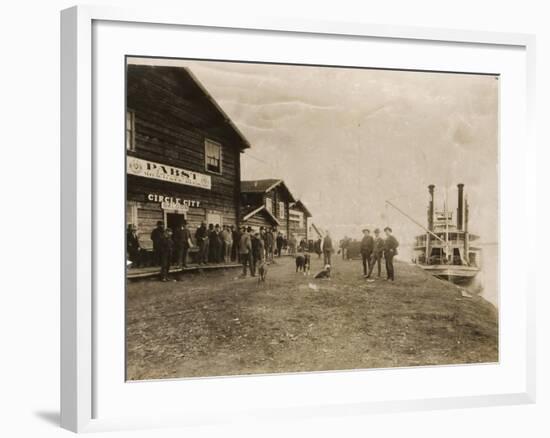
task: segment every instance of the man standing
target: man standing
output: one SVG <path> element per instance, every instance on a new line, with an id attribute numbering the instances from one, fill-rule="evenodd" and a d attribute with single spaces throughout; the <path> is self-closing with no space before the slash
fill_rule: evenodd
<path id="1" fill-rule="evenodd" d="M 208 229 L 208 261 L 211 263 L 217 263 L 218 247 L 218 237 L 214 228 L 214 224 L 209 224 Z"/>
<path id="2" fill-rule="evenodd" d="M 243 277 L 246 277 L 247 265 L 248 265 L 251 275 L 253 275 L 252 268 L 253 261 L 252 258 L 252 246 L 250 233 L 252 230 L 250 226 L 245 230 L 243 226 L 243 231 L 240 238 L 239 247 L 240 260 L 243 265 Z"/>
<path id="3" fill-rule="evenodd" d="M 341 244 L 342 256 L 342 260 L 347 260 L 348 258 L 348 251 L 350 240 L 346 235 L 342 240 Z"/>
<path id="4" fill-rule="evenodd" d="M 127 231 L 127 249 L 128 259 L 132 262 L 132 266 L 139 267 L 141 263 L 141 247 L 138 236 L 137 231 L 137 227 L 133 224 L 129 224 Z"/>
<path id="5" fill-rule="evenodd" d="M 384 254 L 386 263 L 387 279 L 393 281 L 394 281 L 394 273 L 393 258 L 397 253 L 397 248 L 399 244 L 396 238 L 392 234 L 392 230 L 389 226 L 384 229 L 386 236 L 384 244 Z"/>
<path id="6" fill-rule="evenodd" d="M 224 244 L 224 262 L 226 263 L 230 261 L 231 259 L 232 250 L 233 242 L 232 233 L 229 228 L 230 227 L 224 226 L 223 229 L 222 233 L 222 237 Z"/>
<path id="7" fill-rule="evenodd" d="M 173 251 L 173 247 L 172 232 L 170 229 L 166 229 L 163 234 L 159 240 L 158 245 L 160 260 L 161 269 L 160 273 L 161 281 L 165 282 L 168 281 L 168 277 Z"/>
<path id="8" fill-rule="evenodd" d="M 197 230 L 195 234 L 196 241 L 198 245 L 198 264 L 201 265 L 207 262 L 208 250 L 208 239 L 207 230 L 205 222 L 202 222 L 200 226 Z"/>
<path id="9" fill-rule="evenodd" d="M 284 238 L 281 232 L 278 232 L 276 240 L 277 252 L 277 256 L 280 257 L 282 253 L 282 249 L 284 244 Z"/>
<path id="10" fill-rule="evenodd" d="M 231 261 L 238 261 L 238 246 L 240 238 L 240 233 L 237 228 L 233 225 L 231 225 L 230 230 L 231 235 L 232 239 L 231 258 Z"/>
<path id="11" fill-rule="evenodd" d="M 322 242 L 322 250 L 324 257 L 324 265 L 330 265 L 331 267 L 331 255 L 333 251 L 333 246 L 332 239 L 328 230 L 327 230 L 324 238 Z"/>
<path id="12" fill-rule="evenodd" d="M 265 249 L 263 240 L 262 240 L 260 235 L 257 231 L 252 237 L 251 241 L 252 245 L 252 264 L 251 268 L 252 276 L 255 276 L 257 266 L 259 267 L 260 262 L 264 259 L 264 253 Z"/>
<path id="13" fill-rule="evenodd" d="M 274 238 L 273 230 L 272 228 L 267 230 L 266 235 L 266 245 L 267 261 L 269 262 L 273 260 L 273 256 Z"/>
<path id="14" fill-rule="evenodd" d="M 174 244 L 174 248 L 176 253 L 176 258 L 178 267 L 182 269 L 186 267 L 187 257 L 189 249 L 192 246 L 191 241 L 191 236 L 189 231 L 187 228 L 187 224 L 184 219 L 181 224 L 175 231 L 173 235 Z"/>
<path id="15" fill-rule="evenodd" d="M 370 229 L 363 229 L 363 237 L 360 246 L 360 250 L 362 258 L 363 272 L 364 277 L 367 277 L 370 270 L 371 262 L 371 257 L 373 252 L 374 246 L 374 240 L 370 234 Z"/>
<path id="16" fill-rule="evenodd" d="M 380 231 L 377 227 L 374 231 L 375 236 L 374 239 L 374 245 L 369 272 L 368 273 L 368 277 L 370 277 L 375 266 L 377 264 L 378 273 L 378 277 L 382 276 L 381 275 L 381 261 L 384 251 L 384 239 L 380 235 Z"/>
<path id="17" fill-rule="evenodd" d="M 153 266 L 159 266 L 161 262 L 160 257 L 160 242 L 164 234 L 164 224 L 162 221 L 158 221 L 157 226 L 151 233 L 150 237 L 153 243 Z"/>

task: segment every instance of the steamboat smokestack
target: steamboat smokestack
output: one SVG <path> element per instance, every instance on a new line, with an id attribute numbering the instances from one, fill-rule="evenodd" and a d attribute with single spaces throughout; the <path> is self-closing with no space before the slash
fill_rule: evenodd
<path id="1" fill-rule="evenodd" d="M 430 197 L 428 211 L 428 229 L 433 232 L 434 226 L 434 192 L 435 186 L 432 184 L 428 186 Z"/>
<path id="2" fill-rule="evenodd" d="M 461 183 L 457 185 L 458 189 L 458 199 L 457 220 L 457 228 L 460 232 L 461 231 L 463 230 L 464 220 L 464 184 Z"/>

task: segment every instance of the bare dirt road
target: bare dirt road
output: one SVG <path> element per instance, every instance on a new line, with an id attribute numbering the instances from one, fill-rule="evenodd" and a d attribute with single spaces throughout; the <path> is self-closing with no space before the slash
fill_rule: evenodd
<path id="1" fill-rule="evenodd" d="M 427 275 L 418 268 L 402 263 L 396 264 L 396 279 L 395 283 L 383 281 L 367 282 L 361 276 L 360 262 L 335 259 L 332 280 L 321 280 L 295 273 L 294 259 L 283 257 L 270 266 L 267 283 L 260 283 L 254 278 L 239 278 L 240 270 L 231 270 L 188 275 L 180 281 L 164 283 L 154 280 L 129 281 L 127 285 L 127 376 L 129 380 L 265 373 L 269 373 L 491 362 L 498 362 L 498 320 L 496 308 L 479 297 L 464 298 L 455 286 Z M 321 268 L 321 261 L 312 256 L 312 274 Z"/>

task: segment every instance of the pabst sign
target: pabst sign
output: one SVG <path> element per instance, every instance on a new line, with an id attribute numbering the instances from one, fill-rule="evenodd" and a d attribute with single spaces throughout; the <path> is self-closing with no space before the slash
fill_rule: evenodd
<path id="1" fill-rule="evenodd" d="M 176 167 L 128 156 L 127 159 L 127 173 L 134 175 L 180 184 L 211 190 L 211 176 L 191 171 Z"/>

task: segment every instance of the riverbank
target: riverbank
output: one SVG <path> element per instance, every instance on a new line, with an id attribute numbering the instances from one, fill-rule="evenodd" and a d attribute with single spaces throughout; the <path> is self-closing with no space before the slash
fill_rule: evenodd
<path id="1" fill-rule="evenodd" d="M 479 296 L 464 297 L 456 286 L 430 276 L 418 268 L 404 263 L 396 264 L 396 282 L 379 281 L 367 282 L 361 277 L 360 262 L 335 260 L 332 280 L 318 280 L 294 272 L 294 259 L 282 258 L 270 266 L 266 283 L 259 283 L 255 278 L 239 278 L 234 271 L 189 274 L 180 281 L 164 283 L 152 280 L 129 281 L 127 288 L 127 372 L 129 380 L 225 375 L 375 368 L 496 362 L 498 358 L 498 317 L 496 308 Z M 319 269 L 322 263 L 314 256 L 312 260 L 312 273 Z"/>

